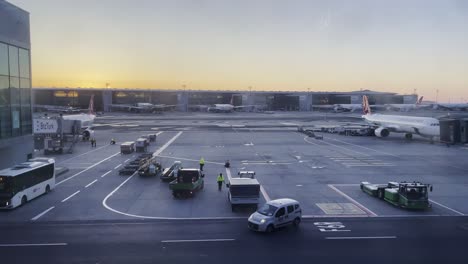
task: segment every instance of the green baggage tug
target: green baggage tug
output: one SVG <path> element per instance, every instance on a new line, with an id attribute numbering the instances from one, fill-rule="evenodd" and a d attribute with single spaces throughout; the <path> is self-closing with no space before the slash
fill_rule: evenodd
<path id="1" fill-rule="evenodd" d="M 428 196 L 428 191 L 432 191 L 432 185 L 420 183 L 421 182 L 390 182 L 387 184 L 372 184 L 368 182 L 361 182 L 360 187 L 362 191 L 370 195 L 386 201 L 396 206 L 408 209 L 427 209 L 431 207 Z"/>

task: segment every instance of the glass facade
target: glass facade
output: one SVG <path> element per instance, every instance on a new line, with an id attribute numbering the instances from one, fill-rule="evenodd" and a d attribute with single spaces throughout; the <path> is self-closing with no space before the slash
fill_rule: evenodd
<path id="1" fill-rule="evenodd" d="M 20 48 L 0 42 L 0 139 L 32 134 L 31 90 L 30 67 L 30 55 L 29 50 Z"/>

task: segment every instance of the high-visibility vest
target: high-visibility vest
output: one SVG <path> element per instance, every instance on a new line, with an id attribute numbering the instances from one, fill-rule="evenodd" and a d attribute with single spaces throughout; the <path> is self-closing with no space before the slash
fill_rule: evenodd
<path id="1" fill-rule="evenodd" d="M 205 160 L 202 158 L 201 157 L 199 164 L 204 165 L 205 164 Z"/>
<path id="2" fill-rule="evenodd" d="M 222 175 L 218 175 L 217 180 L 217 182 L 224 182 L 224 179 Z"/>

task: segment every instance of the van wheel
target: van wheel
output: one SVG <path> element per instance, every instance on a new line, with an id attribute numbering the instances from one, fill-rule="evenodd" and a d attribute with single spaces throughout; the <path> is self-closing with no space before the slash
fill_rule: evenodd
<path id="1" fill-rule="evenodd" d="M 302 220 L 298 217 L 294 219 L 296 220 L 293 221 L 293 225 L 296 227 L 299 227 L 299 225 L 301 221 Z"/>
<path id="2" fill-rule="evenodd" d="M 271 224 L 267 226 L 266 231 L 268 233 L 272 233 L 274 230 L 274 226 Z"/>
<path id="3" fill-rule="evenodd" d="M 50 191 L 50 187 L 48 184 L 45 189 L 45 193 L 49 193 L 51 190 Z"/>
<path id="4" fill-rule="evenodd" d="M 27 203 L 27 197 L 24 195 L 21 200 L 21 205 L 23 205 Z"/>

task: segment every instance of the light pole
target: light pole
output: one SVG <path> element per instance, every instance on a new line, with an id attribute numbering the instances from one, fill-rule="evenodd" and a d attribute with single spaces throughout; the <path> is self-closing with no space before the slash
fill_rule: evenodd
<path id="1" fill-rule="evenodd" d="M 436 89 L 436 103 L 438 103 L 438 99 L 439 89 Z"/>

